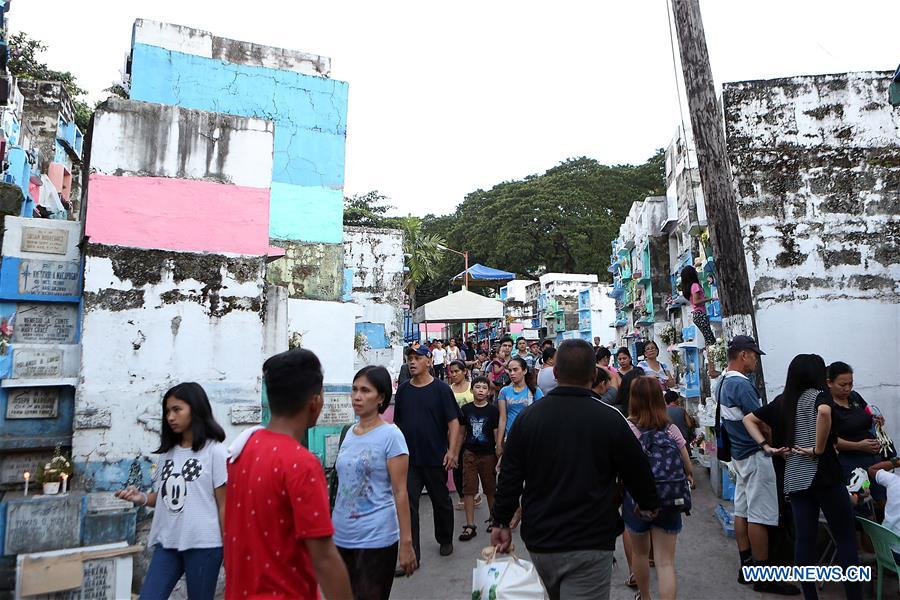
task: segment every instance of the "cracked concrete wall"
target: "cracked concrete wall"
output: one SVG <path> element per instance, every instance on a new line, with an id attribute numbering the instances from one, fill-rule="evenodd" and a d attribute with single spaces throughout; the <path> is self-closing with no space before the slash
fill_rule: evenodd
<path id="1" fill-rule="evenodd" d="M 270 237 L 274 239 L 338 244 L 342 242 L 344 159 L 348 87 L 346 83 L 277 66 L 270 61 L 248 61 L 249 46 L 235 49 L 241 42 L 229 42 L 232 48 L 215 56 L 205 40 L 206 32 L 173 26 L 163 34 L 153 34 L 143 22 L 137 22 L 132 50 L 130 95 L 132 99 L 267 119 L 275 122 L 275 144 L 270 203 L 271 208 Z M 218 45 L 210 41 L 211 48 Z"/>
<path id="2" fill-rule="evenodd" d="M 273 245 L 283 248 L 285 252 L 284 256 L 271 262 L 267 268 L 266 279 L 270 284 L 285 287 L 290 298 L 335 301 L 341 300 L 343 278 L 344 246 L 336 244 L 307 243 L 279 240 L 272 240 Z"/>
<path id="3" fill-rule="evenodd" d="M 90 136 L 90 168 L 85 234 L 94 242 L 123 246 L 264 256 L 268 254 L 269 189 L 275 125 L 268 121 L 112 98 L 97 110 Z"/>
<path id="4" fill-rule="evenodd" d="M 148 452 L 158 445 L 162 395 L 169 387 L 184 381 L 198 381 L 209 395 L 215 416 L 231 439 L 247 424 L 249 407 L 260 405 L 266 305 L 264 299 L 265 257 L 233 257 L 211 254 L 184 253 L 89 244 L 86 249 L 81 381 L 77 390 L 73 455 L 90 488 L 102 490 L 122 485 L 122 468 L 136 458 L 146 467 L 150 460 Z"/>
<path id="5" fill-rule="evenodd" d="M 362 308 L 362 313 L 357 319 L 354 333 L 366 335 L 366 347 L 357 351 L 354 365 L 357 369 L 370 364 L 384 365 L 396 377 L 402 364 L 403 324 L 402 305 L 404 301 L 403 280 L 404 259 L 403 250 L 403 235 L 400 230 L 362 227 L 344 227 L 344 268 L 352 272 L 350 299 Z"/>
<path id="6" fill-rule="evenodd" d="M 729 157 L 734 178 L 761 343 L 768 352 L 766 381 L 772 395 L 781 388 L 789 361 L 799 352 L 819 352 L 827 361 L 844 360 L 856 368 L 855 387 L 869 402 L 881 406 L 894 435 L 900 435 L 900 406 L 894 401 L 900 391 L 900 349 L 896 342 L 900 326 L 900 114 L 886 103 L 890 71 L 797 77 L 725 84 L 723 96 Z"/>

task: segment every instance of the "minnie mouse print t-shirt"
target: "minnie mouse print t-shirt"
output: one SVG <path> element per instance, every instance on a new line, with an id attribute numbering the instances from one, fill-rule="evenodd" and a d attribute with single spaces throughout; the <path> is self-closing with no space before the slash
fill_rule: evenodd
<path id="1" fill-rule="evenodd" d="M 190 549 L 222 547 L 222 539 L 217 506 L 214 490 L 227 482 L 227 450 L 224 445 L 211 440 L 200 451 L 195 452 L 190 448 L 174 447 L 159 458 L 153 478 L 153 489 L 158 493 L 148 543 L 149 548 L 159 543 L 163 548 L 181 551 Z"/>

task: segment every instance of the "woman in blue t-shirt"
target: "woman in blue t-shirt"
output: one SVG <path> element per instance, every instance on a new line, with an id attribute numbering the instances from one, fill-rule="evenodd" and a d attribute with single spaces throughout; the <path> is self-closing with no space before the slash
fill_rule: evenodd
<path id="1" fill-rule="evenodd" d="M 391 376 L 383 366 L 366 366 L 354 378 L 351 397 L 354 411 L 360 421 L 349 429 L 339 449 L 336 466 L 339 481 L 338 490 L 332 517 L 335 531 L 333 539 L 346 565 L 355 599 L 386 599 L 390 596 L 398 554 L 400 569 L 410 576 L 418 566 L 412 543 L 411 520 L 407 494 L 407 477 L 409 453 L 404 436 L 396 426 L 385 422 L 381 416 L 390 403 L 392 392 Z"/>
<path id="2" fill-rule="evenodd" d="M 500 415 L 499 422 L 505 425 L 504 440 L 519 413 L 534 402 L 543 398 L 543 393 L 540 388 L 534 387 L 526 383 L 527 367 L 526 361 L 519 357 L 512 357 L 507 368 L 511 383 L 501 389 L 498 395 L 498 406 Z"/>

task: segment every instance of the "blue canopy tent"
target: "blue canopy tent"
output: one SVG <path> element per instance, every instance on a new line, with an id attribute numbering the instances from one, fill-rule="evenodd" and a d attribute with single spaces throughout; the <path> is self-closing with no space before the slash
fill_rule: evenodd
<path id="1" fill-rule="evenodd" d="M 495 269 L 479 264 L 475 264 L 457 275 L 450 280 L 451 283 L 461 285 L 489 287 L 498 287 L 510 281 L 515 279 L 515 274 L 510 272 Z"/>

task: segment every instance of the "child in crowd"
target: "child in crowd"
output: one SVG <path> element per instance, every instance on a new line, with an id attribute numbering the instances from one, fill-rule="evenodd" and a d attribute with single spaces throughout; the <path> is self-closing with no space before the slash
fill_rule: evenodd
<path id="1" fill-rule="evenodd" d="M 166 391 L 162 401 L 163 420 L 161 424 L 160 447 L 154 452 L 161 455 L 153 477 L 154 491 L 146 494 L 131 486 L 114 494 L 119 498 L 144 506 L 155 507 L 147 547 L 155 549 L 141 591 L 141 599 L 167 599 L 181 576 L 185 574 L 188 597 L 202 600 L 214 598 L 219 573 L 223 558 L 222 528 L 225 510 L 227 474 L 227 451 L 223 443 L 226 433 L 213 417 L 209 400 L 203 388 L 198 383 L 182 383 Z"/>
<path id="2" fill-rule="evenodd" d="M 895 457 L 888 460 L 877 463 L 868 468 L 869 479 L 875 481 L 887 489 L 887 499 L 885 507 L 885 514 L 882 525 L 900 536 L 900 475 L 895 471 L 900 465 L 900 458 Z M 892 550 L 896 564 L 900 565 L 900 545 L 893 545 Z"/>
<path id="3" fill-rule="evenodd" d="M 488 402 L 490 394 L 490 381 L 485 377 L 476 377 L 471 384 L 475 402 L 464 404 L 462 408 L 466 431 L 463 447 L 463 491 L 466 519 L 466 524 L 458 540 L 467 541 L 476 536 L 477 530 L 474 521 L 475 496 L 478 492 L 480 479 L 481 486 L 487 499 L 489 510 L 493 510 L 494 495 L 496 486 L 495 472 L 502 436 L 502 430 L 499 426 L 500 416 L 498 408 Z"/>
<path id="4" fill-rule="evenodd" d="M 696 422 L 686 410 L 683 405 L 683 400 L 679 394 L 673 390 L 667 390 L 664 394 L 666 405 L 666 411 L 670 421 L 676 426 L 688 444 L 688 448 L 690 448 L 690 444 L 694 437 L 693 430 L 696 426 Z"/>

